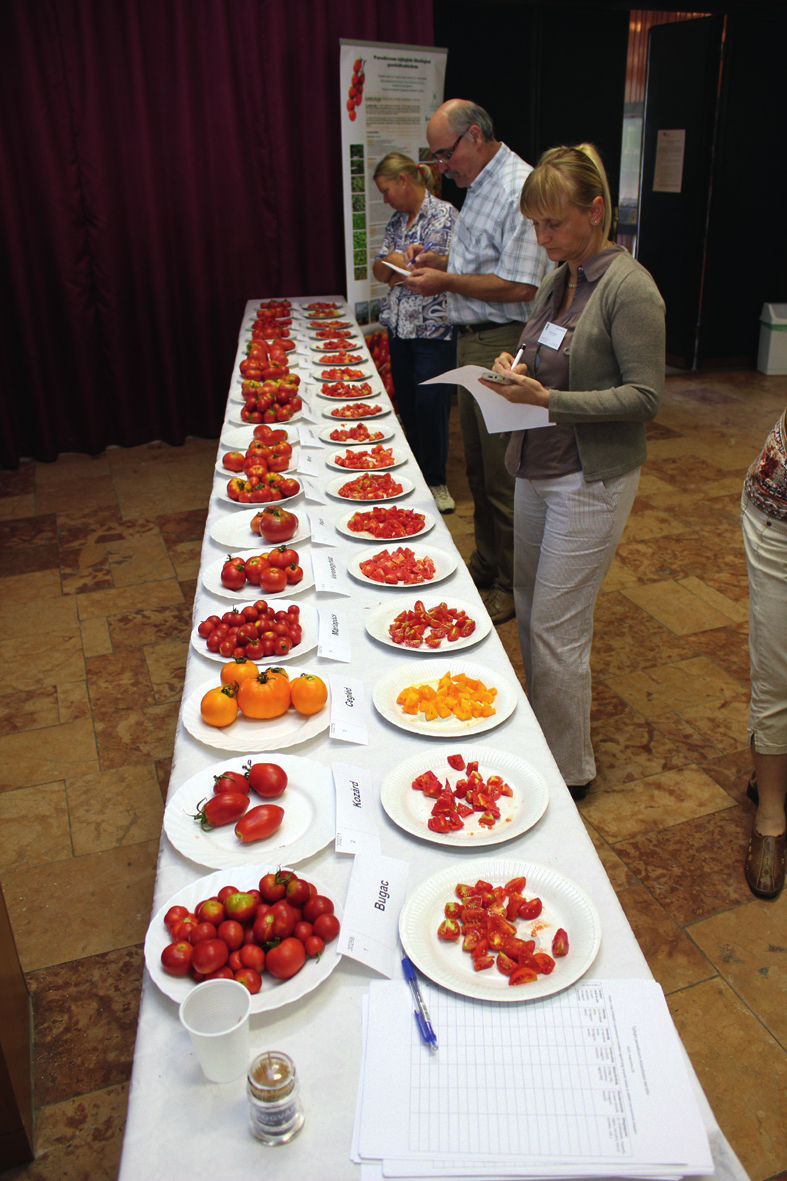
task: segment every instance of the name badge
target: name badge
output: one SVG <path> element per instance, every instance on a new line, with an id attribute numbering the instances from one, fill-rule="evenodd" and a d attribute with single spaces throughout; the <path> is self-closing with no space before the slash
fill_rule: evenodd
<path id="1" fill-rule="evenodd" d="M 549 321 L 542 331 L 541 335 L 538 339 L 538 343 L 555 350 L 559 348 L 562 343 L 567 331 L 567 327 L 561 327 Z"/>

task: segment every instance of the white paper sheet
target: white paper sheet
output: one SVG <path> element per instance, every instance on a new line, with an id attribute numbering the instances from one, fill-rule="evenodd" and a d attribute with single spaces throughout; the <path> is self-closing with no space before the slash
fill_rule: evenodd
<path id="1" fill-rule="evenodd" d="M 378 819 L 373 796 L 374 790 L 370 772 L 366 768 L 352 764 L 333 761 L 331 765 L 334 781 L 336 804 L 336 826 L 335 849 L 337 853 L 356 855 L 362 853 L 379 856 L 381 850 Z"/>
<path id="2" fill-rule="evenodd" d="M 352 651 L 348 618 L 346 612 L 327 606 L 318 606 L 319 627 L 318 634 L 318 656 L 347 663 L 352 661 Z"/>
<path id="3" fill-rule="evenodd" d="M 337 945 L 340 952 L 363 963 L 389 978 L 397 972 L 401 975 L 398 933 L 398 917 L 405 898 L 410 864 L 397 859 L 360 853 L 354 859 L 341 930 Z"/>
<path id="4" fill-rule="evenodd" d="M 512 430 L 541 428 L 556 425 L 549 422 L 548 411 L 544 408 L 520 405 L 508 402 L 502 395 L 493 393 L 486 387 L 482 385 L 478 378 L 488 370 L 476 365 L 466 365 L 440 375 L 420 384 L 452 383 L 461 385 L 470 392 L 479 404 L 487 430 L 491 433 L 499 433 Z"/>

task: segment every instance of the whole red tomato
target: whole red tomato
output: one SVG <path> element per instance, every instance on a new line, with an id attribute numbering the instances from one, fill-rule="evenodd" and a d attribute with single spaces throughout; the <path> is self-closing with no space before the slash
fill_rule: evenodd
<path id="1" fill-rule="evenodd" d="M 293 937 L 288 937 L 266 954 L 266 966 L 271 975 L 279 979 L 288 979 L 295 975 L 302 968 L 306 958 L 305 946 L 299 940 Z"/>
<path id="2" fill-rule="evenodd" d="M 214 777 L 214 793 L 219 794 L 227 792 L 240 793 L 249 793 L 249 783 L 245 775 L 239 772 L 230 771 L 226 771 L 219 775 Z M 236 892 L 232 890 L 229 892 Z"/>
<path id="3" fill-rule="evenodd" d="M 263 538 L 270 543 L 277 544 L 287 541 L 294 536 L 298 529 L 298 518 L 295 514 L 277 506 L 271 506 L 262 510 L 259 515 L 260 519 L 258 531 Z"/>
<path id="4" fill-rule="evenodd" d="M 244 937 L 244 930 L 242 925 L 238 922 L 234 920 L 224 920 L 217 929 L 217 936 L 225 942 L 231 951 L 237 950 L 243 945 Z"/>
<path id="5" fill-rule="evenodd" d="M 213 924 L 217 929 L 224 922 L 225 918 L 224 908 L 217 898 L 212 898 L 203 902 L 197 915 L 201 923 Z"/>
<path id="6" fill-rule="evenodd" d="M 239 958 L 244 968 L 252 968 L 261 973 L 265 963 L 265 953 L 263 949 L 255 943 L 247 943 L 240 949 Z"/>
<path id="7" fill-rule="evenodd" d="M 246 581 L 245 568 L 245 563 L 243 559 L 229 557 L 222 567 L 220 578 L 223 585 L 229 589 L 236 590 L 240 589 L 244 586 Z"/>
<path id="8" fill-rule="evenodd" d="M 262 984 L 262 979 L 260 973 L 254 969 L 249 967 L 244 967 L 235 972 L 234 978 L 245 986 L 252 995 L 256 995 L 261 990 Z"/>
<path id="9" fill-rule="evenodd" d="M 340 929 L 340 924 L 338 918 L 333 914 L 323 913 L 317 917 L 314 923 L 314 934 L 320 938 L 326 943 L 331 941 L 338 936 Z"/>
<path id="10" fill-rule="evenodd" d="M 326 896 L 314 894 L 306 903 L 303 909 L 303 917 L 305 921 L 310 922 L 314 924 L 316 919 L 323 914 L 333 914 L 334 910 L 334 905 L 330 899 Z"/>
<path id="11" fill-rule="evenodd" d="M 266 839 L 279 829 L 284 818 L 284 809 L 274 804 L 265 804 L 250 809 L 248 813 L 241 819 L 235 827 L 235 835 L 245 844 L 260 840 Z"/>
<path id="12" fill-rule="evenodd" d="M 288 785 L 288 778 L 286 773 L 279 765 L 272 763 L 251 763 L 248 774 L 248 786 L 259 795 L 266 799 L 272 799 L 282 795 Z"/>
<path id="13" fill-rule="evenodd" d="M 164 971 L 173 976 L 185 976 L 189 974 L 193 953 L 193 947 L 189 942 L 182 940 L 166 946 L 161 955 L 161 961 Z"/>
<path id="14" fill-rule="evenodd" d="M 285 897 L 287 883 L 293 875 L 290 871 L 273 871 L 264 875 L 259 881 L 259 890 L 262 900 L 272 905 Z"/>
<path id="15" fill-rule="evenodd" d="M 287 574 L 282 570 L 270 565 L 261 575 L 260 585 L 265 592 L 270 594 L 279 593 L 287 587 Z"/>
<path id="16" fill-rule="evenodd" d="M 306 880 L 298 878 L 293 875 L 286 888 L 285 897 L 291 906 L 302 908 L 309 900 L 311 896 L 309 884 Z"/>
<path id="17" fill-rule="evenodd" d="M 281 900 L 273 905 L 271 912 L 272 920 L 272 935 L 282 939 L 292 936 L 298 917 L 292 906 L 285 900 Z"/>
<path id="18" fill-rule="evenodd" d="M 247 892 L 238 891 L 224 899 L 224 906 L 227 918 L 243 924 L 249 921 L 255 913 L 258 900 L 252 895 Z"/>
<path id="19" fill-rule="evenodd" d="M 219 889 L 217 896 L 219 901 L 223 904 L 230 895 L 240 893 L 237 887 L 233 885 L 228 885 Z"/>
<path id="20" fill-rule="evenodd" d="M 206 921 L 200 921 L 197 925 L 191 928 L 188 938 L 190 943 L 194 946 L 205 940 L 215 940 L 217 935 L 217 930 L 214 924 Z M 202 972 L 206 969 L 200 969 Z"/>
<path id="21" fill-rule="evenodd" d="M 170 931 L 179 923 L 186 918 L 189 912 L 185 906 L 171 906 L 164 917 L 165 924 Z"/>
<path id="22" fill-rule="evenodd" d="M 192 956 L 192 968 L 198 972 L 207 975 L 224 966 L 229 956 L 229 950 L 227 946 L 220 938 L 202 940 L 194 946 Z"/>

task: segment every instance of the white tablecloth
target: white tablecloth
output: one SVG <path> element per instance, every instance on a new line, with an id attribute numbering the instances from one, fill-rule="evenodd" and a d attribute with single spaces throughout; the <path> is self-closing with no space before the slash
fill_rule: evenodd
<path id="1" fill-rule="evenodd" d="M 120 1174 L 122 1181 L 174 1178 L 246 1178 L 263 1174 L 269 1179 L 360 1178 L 360 1169 L 350 1161 L 349 1151 L 361 1056 L 361 999 L 374 973 L 347 957 L 317 990 L 289 1006 L 251 1018 L 252 1054 L 276 1048 L 291 1054 L 300 1076 L 307 1123 L 294 1142 L 271 1150 L 253 1139 L 249 1130 L 245 1080 L 219 1085 L 206 1082 L 178 1016 L 176 1004 L 161 993 L 145 972 Z M 536 766 L 548 783 L 551 801 L 541 821 L 522 837 L 493 848 L 494 854 L 537 862 L 560 871 L 586 891 L 599 911 L 602 928 L 601 949 L 587 977 L 601 978 L 652 976 L 520 686 L 517 709 L 507 721 L 479 738 L 484 744 L 515 753 Z M 373 641 L 365 632 L 364 618 L 371 607 L 405 594 L 373 587 L 350 580 L 352 597 L 303 594 L 302 601 L 331 603 L 350 615 L 353 658 L 351 667 L 321 659 L 313 652 L 291 663 L 292 670 L 308 666 L 324 676 L 345 667 L 363 680 L 367 697 L 369 746 L 354 745 L 321 736 L 288 751 L 326 763 L 335 760 L 367 767 L 377 788 L 392 765 L 422 750 L 430 740 L 412 736 L 380 719 L 371 703 L 372 687 L 388 669 L 411 662 L 415 681 L 424 662 Z M 460 865 L 464 855 L 406 835 L 388 819 L 378 802 L 383 854 L 410 862 L 410 888 L 450 862 Z M 154 914 L 175 892 L 210 871 L 181 856 L 162 835 L 153 907 Z M 170 795 L 192 774 L 221 760 L 221 752 L 200 744 L 186 733 L 180 717 L 175 742 Z M 316 876 L 332 896 L 345 899 L 352 858 L 335 854 L 332 845 L 296 868 L 306 876 Z M 453 553 L 454 545 L 412 457 L 397 473 L 406 474 L 417 486 L 404 503 L 438 517 L 428 541 Z M 695 1078 L 696 1088 L 713 1149 L 717 1178 L 747 1176 L 721 1133 Z M 489 636 L 462 655 L 516 684 L 516 679 L 494 628 Z M 184 700 L 217 673 L 219 666 L 190 650 L 185 679 Z M 454 575 L 434 589 L 484 608 L 461 560 Z M 201 558 L 202 569 L 222 557 L 224 550 L 210 539 L 209 528 L 223 514 L 235 511 L 213 494 Z M 199 587 L 195 601 L 194 620 L 228 609 Z M 333 553 L 344 566 L 359 551 L 360 543 L 337 535 Z M 259 302 L 249 301 L 240 335 L 240 356 Z M 347 512 L 346 504 L 334 500 L 320 510 L 335 519 Z M 310 399 L 320 429 L 329 421 L 321 416 L 325 401 L 315 396 Z M 376 400 L 388 401 L 376 373 L 372 381 Z M 397 423 L 394 445 L 408 446 Z M 227 482 L 217 472 L 214 493 Z M 311 507 L 301 498 L 294 511 Z M 325 481 L 336 473 L 325 467 Z M 393 414 L 381 420 L 394 425 Z"/>

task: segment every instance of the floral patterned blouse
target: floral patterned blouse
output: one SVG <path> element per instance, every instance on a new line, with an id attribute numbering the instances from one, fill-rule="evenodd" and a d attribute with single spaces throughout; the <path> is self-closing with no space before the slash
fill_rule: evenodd
<path id="1" fill-rule="evenodd" d="M 379 322 L 400 338 L 448 339 L 452 335 L 452 326 L 447 317 L 447 303 L 445 294 L 424 297 L 401 284 L 391 287 L 383 303 Z M 427 191 L 419 212 L 408 228 L 406 212 L 395 212 L 389 220 L 381 248 L 376 254 L 375 261 L 383 259 L 393 252 L 405 252 L 407 245 L 431 243 L 438 254 L 448 255 L 452 233 L 458 214 L 456 209 L 449 203 L 433 196 Z"/>
<path id="2" fill-rule="evenodd" d="M 755 507 L 768 516 L 783 521 L 787 521 L 787 419 L 787 410 L 768 435 L 761 453 L 748 470 L 744 486 L 745 490 Z"/>

